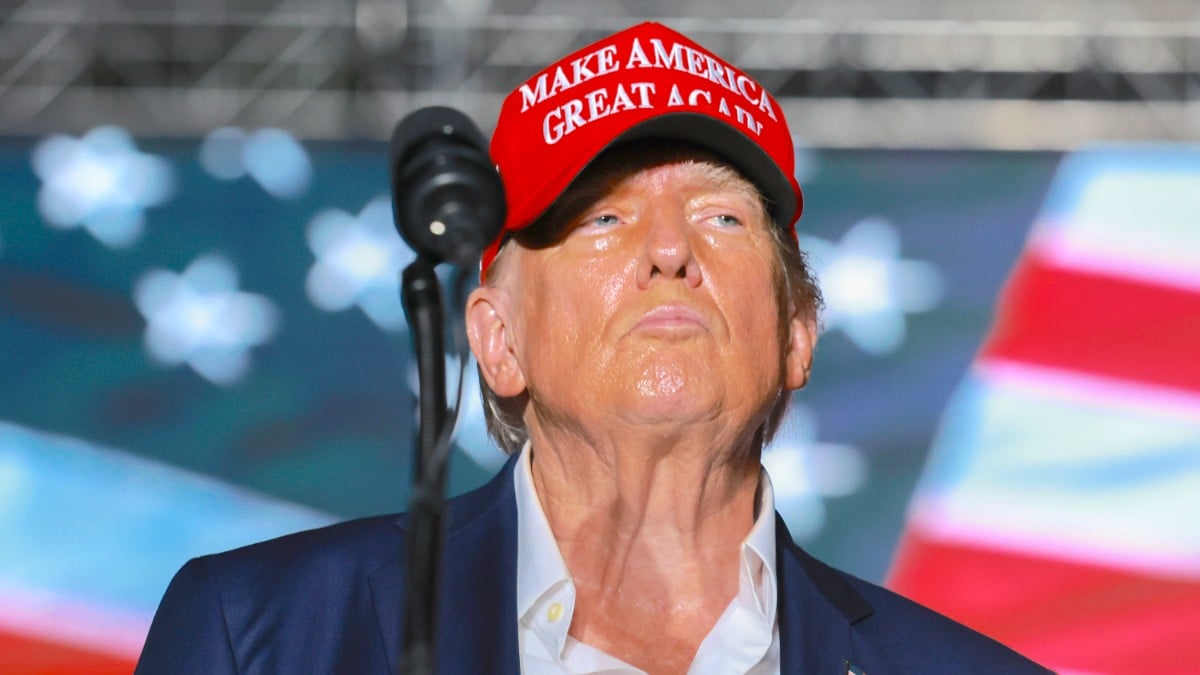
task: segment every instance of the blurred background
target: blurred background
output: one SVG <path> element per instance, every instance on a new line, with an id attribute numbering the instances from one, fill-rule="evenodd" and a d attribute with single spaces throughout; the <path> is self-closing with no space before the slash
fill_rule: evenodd
<path id="1" fill-rule="evenodd" d="M 190 557 L 342 519 L 405 509 L 415 417 L 415 380 L 395 278 L 413 256 L 392 228 L 385 141 L 399 118 L 425 104 L 457 106 L 489 133 L 504 93 L 559 56 L 643 19 L 661 20 L 747 70 L 778 96 L 796 136 L 798 176 L 807 197 L 800 238 L 818 272 L 828 304 L 814 375 L 765 458 L 780 508 L 800 543 L 826 562 L 893 587 L 1066 673 L 1188 673 L 1200 660 L 1200 6 L 1193 0 L 1028 1 L 590 2 L 582 0 L 1 0 L 0 5 L 0 673 L 130 673 L 158 600 L 175 570 Z M 452 494 L 480 485 L 504 462 L 483 431 L 471 367 L 449 480 Z"/>

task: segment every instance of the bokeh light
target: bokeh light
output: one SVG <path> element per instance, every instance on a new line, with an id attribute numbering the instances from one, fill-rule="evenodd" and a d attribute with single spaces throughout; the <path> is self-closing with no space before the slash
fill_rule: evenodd
<path id="1" fill-rule="evenodd" d="M 328 209 L 317 214 L 310 223 L 307 232 L 308 244 L 316 259 L 306 278 L 307 295 L 317 307 L 330 312 L 342 311 L 357 306 L 379 327 L 389 330 L 399 330 L 406 325 L 399 295 L 399 272 L 415 258 L 415 254 L 403 243 L 393 224 L 391 200 L 386 196 L 379 196 L 368 203 L 356 216 L 337 209 Z"/>
<path id="2" fill-rule="evenodd" d="M 144 226 L 144 210 L 165 203 L 173 193 L 173 174 L 170 165 L 163 159 L 139 151 L 128 133 L 117 126 L 101 126 L 90 131 L 80 138 L 56 133 L 44 139 L 32 151 L 32 166 L 43 183 L 38 195 L 38 209 L 47 225 L 61 229 L 84 228 L 103 244 L 113 248 L 128 247 L 141 236 Z"/>
<path id="3" fill-rule="evenodd" d="M 145 347 L 151 356 L 167 366 L 186 363 L 206 379 L 219 384 L 232 384 L 244 376 L 249 367 L 249 348 L 267 342 L 275 333 L 279 322 L 278 311 L 269 299 L 237 290 L 237 273 L 232 264 L 222 256 L 211 254 L 196 259 L 180 275 L 162 268 L 147 272 L 137 283 L 133 294 L 138 308 L 146 319 Z"/>

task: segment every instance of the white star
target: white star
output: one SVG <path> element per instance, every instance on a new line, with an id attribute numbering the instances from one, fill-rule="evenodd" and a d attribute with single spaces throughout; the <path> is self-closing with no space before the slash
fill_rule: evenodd
<path id="1" fill-rule="evenodd" d="M 844 496 L 856 492 L 866 480 L 867 463 L 860 450 L 854 446 L 817 442 L 816 417 L 808 408 L 793 403 L 776 437 L 763 453 L 762 462 L 770 477 L 774 490 L 777 509 L 784 518 L 796 539 L 808 539 L 820 533 L 824 525 L 825 517 L 824 497 Z"/>
<path id="2" fill-rule="evenodd" d="M 138 151 L 128 133 L 118 127 L 106 126 L 93 129 L 79 139 L 59 134 L 45 138 L 33 149 L 32 162 L 35 171 L 43 183 L 38 195 L 38 205 L 45 222 L 54 227 L 68 229 L 82 226 L 105 245 L 115 248 L 128 246 L 139 238 L 143 229 L 143 213 L 146 208 L 164 203 L 173 191 L 171 167 L 165 160 Z"/>
<path id="3" fill-rule="evenodd" d="M 273 336 L 278 324 L 278 312 L 273 303 L 263 296 L 237 291 L 237 272 L 229 261 L 219 255 L 211 254 L 194 260 L 181 275 L 161 268 L 147 272 L 137 283 L 134 290 L 135 303 L 147 321 L 145 346 L 152 357 L 168 366 L 186 363 L 205 378 L 217 384 L 230 384 L 241 378 L 249 368 L 249 347 L 263 344 Z"/>
<path id="4" fill-rule="evenodd" d="M 867 218 L 853 225 L 836 244 L 811 236 L 802 237 L 801 246 L 807 251 L 826 301 L 825 326 L 827 330 L 839 329 L 862 350 L 875 355 L 891 353 L 900 347 L 905 337 L 906 314 L 926 311 L 936 306 L 942 298 L 942 276 L 935 266 L 927 262 L 901 259 L 899 235 L 894 225 L 879 218 Z"/>
<path id="5" fill-rule="evenodd" d="M 199 153 L 200 165 L 211 175 L 220 180 L 234 180 L 248 175 L 269 194 L 282 199 L 290 199 L 302 195 L 310 185 L 313 172 L 312 163 L 302 144 L 284 129 L 265 128 L 249 133 L 238 127 L 223 127 L 210 132 L 201 143 Z"/>
<path id="6" fill-rule="evenodd" d="M 356 217 L 335 208 L 324 211 L 313 218 L 308 227 L 307 240 L 317 260 L 309 271 L 306 281 L 307 294 L 315 305 L 327 311 L 341 311 L 356 305 L 363 310 L 372 321 L 383 329 L 398 330 L 405 326 L 405 319 L 399 297 L 399 271 L 415 259 L 415 255 L 403 242 L 394 227 L 390 199 L 381 195 L 368 203 Z"/>

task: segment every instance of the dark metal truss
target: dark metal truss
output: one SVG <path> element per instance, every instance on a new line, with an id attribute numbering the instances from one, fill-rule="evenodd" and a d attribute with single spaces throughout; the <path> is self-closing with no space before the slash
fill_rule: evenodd
<path id="1" fill-rule="evenodd" d="M 802 141 L 819 146 L 1062 148 L 1100 139 L 1200 141 L 1200 3 L 1181 1 L 1012 2 L 1000 13 L 988 2 L 791 2 L 729 3 L 716 0 L 600 3 L 583 0 L 273 0 L 189 2 L 185 0 L 5 0 L 0 6 L 0 132 L 24 134 L 85 130 L 100 123 L 118 123 L 142 135 L 199 135 L 221 126 L 280 126 L 309 138 L 384 138 L 399 117 L 417 106 L 436 103 L 462 107 L 486 128 L 492 123 L 503 94 L 543 65 L 594 38 L 648 17 L 678 28 L 751 72 L 778 96 Z"/>

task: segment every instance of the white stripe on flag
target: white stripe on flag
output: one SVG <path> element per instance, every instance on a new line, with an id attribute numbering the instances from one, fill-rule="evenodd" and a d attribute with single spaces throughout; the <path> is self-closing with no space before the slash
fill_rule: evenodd
<path id="1" fill-rule="evenodd" d="M 1079 152 L 1064 160 L 1051 193 L 1040 214 L 1030 247 L 1049 262 L 1062 266 L 1200 290 L 1200 153 L 1199 148 L 1176 147 L 1140 148 L 1135 152 L 1115 145 Z"/>
<path id="2" fill-rule="evenodd" d="M 1097 562 L 1200 579 L 1200 531 L 1195 526 L 1200 507 L 1200 421 L 1177 415 L 1076 397 L 1068 390 L 1049 390 L 1043 381 L 1026 385 L 1012 379 L 990 381 L 977 375 L 963 384 L 951 403 L 922 484 L 913 503 L 912 525 L 928 536 L 1085 561 Z"/>

